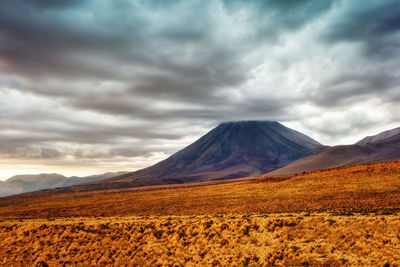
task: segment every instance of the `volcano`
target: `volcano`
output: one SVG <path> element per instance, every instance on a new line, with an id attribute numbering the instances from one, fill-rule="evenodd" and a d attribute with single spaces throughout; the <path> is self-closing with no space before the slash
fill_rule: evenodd
<path id="1" fill-rule="evenodd" d="M 230 179 L 242 177 L 255 176 L 271 171 L 286 165 L 296 160 L 317 152 L 326 147 L 304 134 L 287 127 L 277 122 L 267 121 L 240 121 L 222 123 L 192 144 L 174 154 L 168 158 L 148 168 L 105 180 L 98 183 L 103 188 L 107 188 L 112 184 L 124 184 L 128 187 L 135 186 L 180 183 Z"/>

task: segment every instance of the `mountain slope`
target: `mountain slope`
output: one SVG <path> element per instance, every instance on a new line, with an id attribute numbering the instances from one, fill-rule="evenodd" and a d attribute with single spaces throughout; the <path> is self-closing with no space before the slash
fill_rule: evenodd
<path id="1" fill-rule="evenodd" d="M 126 172 L 120 171 L 122 172 L 109 172 L 102 174 L 88 176 L 82 177 L 78 177 L 76 176 L 70 177 L 63 183 L 62 187 L 72 186 L 73 185 L 77 185 L 94 182 L 103 180 L 109 178 L 122 175 L 128 172 Z"/>
<path id="2" fill-rule="evenodd" d="M 275 171 L 268 173 L 268 175 L 287 175 L 320 169 L 360 164 L 384 162 L 398 160 L 400 159 L 400 134 L 397 134 L 385 139 L 376 138 L 377 141 L 366 142 L 365 144 L 359 145 L 358 143 L 354 145 L 338 146 L 327 148 L 318 153 L 309 156 L 296 161 Z"/>
<path id="3" fill-rule="evenodd" d="M 320 151 L 325 146 L 310 138 L 277 122 L 263 121 L 224 122 L 192 144 L 164 160 L 150 167 L 97 183 L 102 189 L 109 188 L 118 188 L 118 182 L 124 187 L 199 181 L 227 179 L 257 175 L 279 168 L 295 160 Z M 106 185 L 111 183 L 115 185 Z"/>
<path id="4" fill-rule="evenodd" d="M 389 138 L 396 135 L 400 134 L 400 127 L 394 129 L 386 131 L 383 132 L 373 136 L 368 136 L 364 138 L 356 143 L 358 145 L 364 145 L 370 143 L 375 142 Z"/>

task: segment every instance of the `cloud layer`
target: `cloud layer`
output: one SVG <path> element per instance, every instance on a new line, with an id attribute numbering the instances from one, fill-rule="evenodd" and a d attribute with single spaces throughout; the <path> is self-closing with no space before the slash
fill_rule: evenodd
<path id="1" fill-rule="evenodd" d="M 68 174 L 89 174 L 93 172 L 131 170 L 143 167 L 163 158 L 188 144 L 221 121 L 251 119 L 278 120 L 327 144 L 350 143 L 370 134 L 400 125 L 400 93 L 399 89 L 400 6 L 396 0 L 340 1 L 303 0 L 299 1 L 224 1 L 132 0 L 64 1 L 6 0 L 0 2 L 0 129 L 0 179 L 2 174 L 54 170 Z"/>

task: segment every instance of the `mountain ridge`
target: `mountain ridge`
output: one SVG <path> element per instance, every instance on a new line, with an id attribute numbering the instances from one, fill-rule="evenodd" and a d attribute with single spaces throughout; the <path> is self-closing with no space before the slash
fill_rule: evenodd
<path id="1" fill-rule="evenodd" d="M 82 184 L 96 181 L 123 174 L 124 172 L 109 172 L 102 174 L 79 177 L 75 176 L 67 177 L 63 175 L 55 173 L 27 174 L 28 175 L 16 175 L 9 178 L 4 181 L 0 181 L 0 197 L 2 197 L 30 192 L 39 190 L 56 188 Z"/>
<path id="2" fill-rule="evenodd" d="M 400 127 L 398 127 L 393 129 L 384 131 L 375 135 L 369 136 L 366 137 L 355 143 L 357 145 L 362 145 L 381 140 L 387 139 L 393 136 L 400 134 Z"/>
<path id="3" fill-rule="evenodd" d="M 399 160 L 400 158 L 400 134 L 395 134 L 389 133 L 390 130 L 383 132 L 384 136 L 379 134 L 370 139 L 362 139 L 362 140 L 352 145 L 342 145 L 330 147 L 312 155 L 298 160 L 279 169 L 268 173 L 268 175 L 275 176 L 279 176 L 290 175 L 303 172 L 336 167 L 340 167 L 361 164 L 378 163 Z M 386 135 L 390 137 L 383 139 L 381 138 Z M 379 138 L 373 138 L 379 136 Z M 363 140 L 366 142 L 361 142 Z"/>

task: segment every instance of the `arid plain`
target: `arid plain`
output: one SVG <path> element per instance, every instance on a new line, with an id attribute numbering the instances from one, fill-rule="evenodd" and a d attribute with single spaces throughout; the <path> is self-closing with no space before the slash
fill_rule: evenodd
<path id="1" fill-rule="evenodd" d="M 262 177 L 221 183 L 148 187 L 124 190 L 50 194 L 30 194 L 0 199 L 1 263 L 17 265 L 33 264 L 40 265 L 153 265 L 227 265 L 249 266 L 268 265 L 326 265 L 330 266 L 349 265 L 372 266 L 400 264 L 400 217 L 397 213 L 400 209 L 400 162 L 396 162 L 362 165 L 309 172 L 287 177 Z"/>

